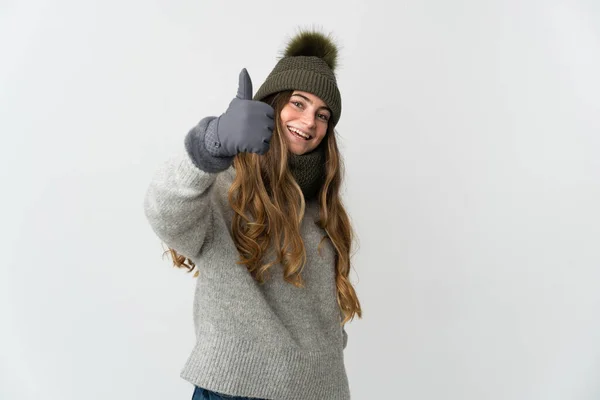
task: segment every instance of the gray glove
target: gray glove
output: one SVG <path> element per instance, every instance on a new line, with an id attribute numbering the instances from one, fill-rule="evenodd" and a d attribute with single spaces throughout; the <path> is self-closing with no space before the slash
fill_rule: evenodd
<path id="1" fill-rule="evenodd" d="M 265 154 L 269 148 L 274 126 L 274 109 L 264 102 L 252 100 L 252 82 L 245 67 L 240 73 L 237 96 L 231 101 L 227 110 L 215 121 L 216 129 L 205 137 L 205 144 L 210 153 L 223 157 L 230 157 L 242 152 L 249 152 L 261 154 Z"/>

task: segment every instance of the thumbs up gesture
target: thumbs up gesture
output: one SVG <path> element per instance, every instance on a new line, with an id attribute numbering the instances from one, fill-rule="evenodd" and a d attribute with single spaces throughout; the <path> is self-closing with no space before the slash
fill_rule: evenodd
<path id="1" fill-rule="evenodd" d="M 265 154 L 269 148 L 274 126 L 274 109 L 264 102 L 252 100 L 252 82 L 245 67 L 240 73 L 237 96 L 231 101 L 227 110 L 218 118 L 216 132 L 212 139 L 216 141 L 210 144 L 213 148 L 217 147 L 219 156 L 233 156 L 241 152 L 249 152 L 261 154 Z"/>

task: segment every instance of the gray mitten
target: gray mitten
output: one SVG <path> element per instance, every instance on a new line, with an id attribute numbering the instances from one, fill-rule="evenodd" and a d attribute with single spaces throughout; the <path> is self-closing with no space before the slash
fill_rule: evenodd
<path id="1" fill-rule="evenodd" d="M 268 151 L 274 126 L 274 109 L 264 102 L 252 100 L 252 82 L 245 67 L 240 73 L 237 96 L 231 102 L 227 110 L 215 121 L 216 127 L 205 138 L 205 144 L 208 151 L 215 156 L 230 157 L 242 152 L 248 152 L 264 154 Z"/>

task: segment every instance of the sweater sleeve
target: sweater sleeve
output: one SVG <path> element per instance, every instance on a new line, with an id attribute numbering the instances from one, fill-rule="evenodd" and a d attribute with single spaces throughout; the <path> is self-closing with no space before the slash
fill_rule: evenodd
<path id="1" fill-rule="evenodd" d="M 344 350 L 347 346 L 347 343 L 348 337 L 347 333 L 344 326 L 343 328 L 342 326 L 343 343 L 343 348 Z"/>
<path id="2" fill-rule="evenodd" d="M 168 160 L 156 172 L 146 192 L 144 203 L 145 215 L 153 230 L 162 241 L 183 256 L 194 259 L 201 253 L 203 247 L 210 236 L 213 222 L 211 196 L 218 174 L 230 166 L 232 159 L 212 156 L 204 146 L 204 136 L 214 117 L 206 117 L 186 135 L 185 143 L 186 151 L 179 155 Z"/>

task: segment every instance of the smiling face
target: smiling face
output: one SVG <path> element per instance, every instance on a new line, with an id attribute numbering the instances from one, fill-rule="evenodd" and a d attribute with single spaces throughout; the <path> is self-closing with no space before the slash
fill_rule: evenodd
<path id="1" fill-rule="evenodd" d="M 330 110 L 320 98 L 310 93 L 296 90 L 292 94 L 288 102 L 281 111 L 280 115 L 283 134 L 286 138 L 291 152 L 297 155 L 305 154 L 313 150 L 318 146 L 325 136 L 328 128 L 328 122 L 332 115 Z"/>

